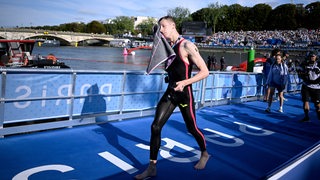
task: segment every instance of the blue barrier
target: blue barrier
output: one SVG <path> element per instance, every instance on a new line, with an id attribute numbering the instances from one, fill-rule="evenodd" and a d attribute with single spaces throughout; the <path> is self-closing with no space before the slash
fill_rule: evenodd
<path id="1" fill-rule="evenodd" d="M 0 134 L 4 135 L 8 133 L 16 133 L 21 130 L 15 130 L 11 132 L 2 132 L 8 124 L 43 120 L 58 119 L 63 119 L 69 121 L 60 124 L 54 125 L 51 128 L 74 126 L 83 124 L 85 121 L 71 121 L 77 119 L 84 119 L 88 117 L 104 117 L 104 121 L 132 118 L 141 116 L 152 115 L 159 100 L 168 85 L 164 82 L 165 72 L 157 72 L 150 75 L 146 75 L 141 71 L 116 71 L 112 72 L 96 71 L 54 70 L 38 69 L 13 69 L 1 68 L 2 74 L 0 83 L 1 87 L 0 91 L 1 95 L 0 104 L 0 128 Z M 212 71 L 206 79 L 193 84 L 193 91 L 195 99 L 196 108 L 228 103 L 240 103 L 244 101 L 259 99 L 263 94 L 263 74 L 243 72 L 220 72 Z M 294 91 L 299 90 L 298 80 L 296 76 L 292 76 L 289 91 Z M 96 123 L 97 119 L 85 123 Z M 37 130 L 47 128 L 46 127 L 37 127 Z M 31 128 L 23 131 L 31 131 L 36 129 Z"/>

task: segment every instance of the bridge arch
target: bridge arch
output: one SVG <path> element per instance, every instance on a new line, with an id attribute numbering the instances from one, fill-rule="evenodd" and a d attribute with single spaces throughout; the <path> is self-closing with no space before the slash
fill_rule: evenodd
<path id="1" fill-rule="evenodd" d="M 87 38 L 89 39 L 84 39 L 80 41 L 76 42 L 78 43 L 78 46 L 87 45 L 93 45 L 100 46 L 105 45 L 110 43 L 110 40 L 108 40 L 100 38 Z"/>
<path id="2" fill-rule="evenodd" d="M 51 40 L 55 39 L 60 41 L 60 45 L 66 46 L 70 46 L 71 44 L 68 40 L 57 36 L 51 35 L 38 35 L 34 36 L 30 36 L 25 39 L 27 39 L 46 40 L 46 39 Z"/>

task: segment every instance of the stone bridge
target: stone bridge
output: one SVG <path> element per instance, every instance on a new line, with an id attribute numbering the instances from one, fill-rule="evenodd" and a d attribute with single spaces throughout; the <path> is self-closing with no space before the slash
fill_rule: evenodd
<path id="1" fill-rule="evenodd" d="M 8 29 L 0 28 L 0 39 L 18 39 L 23 40 L 28 39 L 41 40 L 48 39 L 52 40 L 54 39 L 59 40 L 61 45 L 74 46 L 78 44 L 88 44 L 99 43 L 99 42 L 104 44 L 109 42 L 115 38 L 111 35 L 96 34 L 82 33 L 76 33 L 72 32 L 56 31 L 39 30 L 29 29 L 14 29 L 16 28 Z"/>

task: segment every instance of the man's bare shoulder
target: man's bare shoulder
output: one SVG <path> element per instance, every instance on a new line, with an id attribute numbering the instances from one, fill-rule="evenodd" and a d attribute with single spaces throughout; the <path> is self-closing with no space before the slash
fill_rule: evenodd
<path id="1" fill-rule="evenodd" d="M 193 44 L 195 43 L 192 43 L 192 42 L 188 40 L 184 40 L 183 42 L 183 46 L 186 48 L 190 48 L 197 47 Z"/>
<path id="2" fill-rule="evenodd" d="M 183 43 L 183 47 L 187 52 L 191 53 L 198 52 L 198 49 L 195 44 L 188 40 L 185 40 Z"/>

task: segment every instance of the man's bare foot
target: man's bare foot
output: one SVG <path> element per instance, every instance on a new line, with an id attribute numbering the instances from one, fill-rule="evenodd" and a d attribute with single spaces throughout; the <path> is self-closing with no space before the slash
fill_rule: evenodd
<path id="1" fill-rule="evenodd" d="M 200 170 L 205 168 L 207 162 L 210 157 L 210 156 L 207 151 L 205 151 L 201 153 L 201 155 L 200 159 L 196 165 L 194 167 L 195 169 Z"/>
<path id="2" fill-rule="evenodd" d="M 143 173 L 139 174 L 134 177 L 136 179 L 140 179 L 138 180 L 144 179 L 148 177 L 151 177 L 156 176 L 157 172 L 156 168 L 156 164 L 155 164 L 151 162 L 150 162 L 149 166 L 147 168 Z"/>

